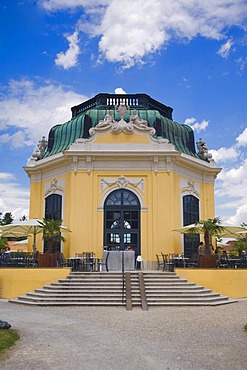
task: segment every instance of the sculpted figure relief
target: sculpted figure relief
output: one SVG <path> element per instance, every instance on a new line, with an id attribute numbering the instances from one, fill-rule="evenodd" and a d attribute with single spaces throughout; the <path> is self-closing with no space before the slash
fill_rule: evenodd
<path id="1" fill-rule="evenodd" d="M 137 126 L 145 128 L 149 126 L 148 125 L 147 121 L 140 119 L 138 115 L 136 110 L 133 110 L 131 115 L 130 118 L 130 123 L 131 123 Z"/>
<path id="2" fill-rule="evenodd" d="M 97 125 L 98 128 L 108 127 L 110 125 L 114 123 L 115 123 L 114 117 L 113 114 L 113 110 L 109 110 L 104 119 L 104 120 L 99 121 L 99 123 Z"/>
<path id="3" fill-rule="evenodd" d="M 206 144 L 202 139 L 201 137 L 197 143 L 198 151 L 199 151 L 198 154 L 201 154 L 208 153 L 208 149 Z"/>
<path id="4" fill-rule="evenodd" d="M 198 156 L 203 159 L 206 159 L 207 160 L 212 158 L 212 154 L 208 152 L 208 148 L 206 143 L 201 139 L 203 138 L 200 138 L 198 142 L 195 144 L 197 144 L 198 152 Z"/>

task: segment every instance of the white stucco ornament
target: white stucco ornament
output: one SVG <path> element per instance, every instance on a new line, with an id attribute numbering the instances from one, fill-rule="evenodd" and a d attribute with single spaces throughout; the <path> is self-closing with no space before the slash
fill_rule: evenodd
<path id="1" fill-rule="evenodd" d="M 94 136 L 96 133 L 109 131 L 113 134 L 117 134 L 121 132 L 128 134 L 132 134 L 135 132 L 144 132 L 148 133 L 152 136 L 154 136 L 156 132 L 154 128 L 148 126 L 147 121 L 141 119 L 138 115 L 135 109 L 131 112 L 129 123 L 125 121 L 125 114 L 129 111 L 129 107 L 125 104 L 121 104 L 115 107 L 116 112 L 119 114 L 120 119 L 119 121 L 115 121 L 113 113 L 113 110 L 109 110 L 106 116 L 105 116 L 104 120 L 100 120 L 98 124 L 94 127 L 89 130 L 90 136 Z"/>

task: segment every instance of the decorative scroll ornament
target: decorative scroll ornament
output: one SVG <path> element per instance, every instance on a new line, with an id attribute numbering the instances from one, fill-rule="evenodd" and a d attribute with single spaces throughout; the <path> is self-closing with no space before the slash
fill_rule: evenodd
<path id="1" fill-rule="evenodd" d="M 197 196 L 198 198 L 200 194 L 199 193 L 195 188 L 194 182 L 189 180 L 188 182 L 188 186 L 182 188 L 181 191 L 182 193 L 187 192 L 192 195 L 193 194 Z"/>
<path id="2" fill-rule="evenodd" d="M 117 134 L 121 132 L 128 134 L 132 134 L 136 131 L 143 132 L 148 132 L 152 136 L 154 136 L 156 132 L 154 128 L 148 126 L 147 121 L 141 119 L 138 115 L 136 109 L 131 112 L 129 123 L 124 120 L 126 114 L 129 109 L 129 107 L 123 104 L 119 104 L 115 109 L 117 113 L 118 113 L 120 117 L 120 121 L 115 121 L 114 114 L 113 110 L 109 110 L 107 114 L 104 119 L 105 120 L 100 120 L 98 124 L 94 127 L 89 130 L 90 136 L 96 135 L 96 132 L 102 132 L 108 130 L 113 134 Z"/>
<path id="3" fill-rule="evenodd" d="M 58 186 L 57 182 L 58 182 L 56 178 L 55 178 L 51 181 L 49 189 L 47 189 L 46 193 L 45 191 L 45 196 L 46 196 L 51 193 L 55 193 L 58 190 L 63 191 L 63 188 L 59 186 Z"/>
<path id="4" fill-rule="evenodd" d="M 105 190 L 108 187 L 114 185 L 118 186 L 120 188 L 125 188 L 129 185 L 131 185 L 139 189 L 144 193 L 144 182 L 143 178 L 133 178 L 129 179 L 124 176 L 120 176 L 117 178 L 105 178 L 101 179 L 101 192 Z"/>

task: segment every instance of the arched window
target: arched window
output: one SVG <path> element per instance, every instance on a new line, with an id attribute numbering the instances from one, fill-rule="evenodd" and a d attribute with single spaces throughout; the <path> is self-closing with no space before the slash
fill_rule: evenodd
<path id="1" fill-rule="evenodd" d="M 45 198 L 45 219 L 49 219 L 60 220 L 62 217 L 62 196 L 58 194 L 52 194 Z M 53 248 L 53 252 L 60 252 L 61 250 L 61 242 L 56 241 L 54 244 Z M 47 252 L 49 249 L 48 243 L 45 239 L 44 244 L 44 252 Z"/>
<path id="2" fill-rule="evenodd" d="M 45 200 L 45 219 L 55 219 L 53 220 L 61 219 L 62 215 L 62 196 L 58 194 L 51 194 L 53 195 L 49 195 Z"/>
<path id="3" fill-rule="evenodd" d="M 183 226 L 188 226 L 186 225 L 192 224 L 199 220 L 199 199 L 192 195 L 187 195 L 183 197 Z M 200 235 L 184 234 L 184 253 L 185 257 L 192 257 L 193 255 L 198 253 L 198 247 L 200 239 Z"/>
<path id="4" fill-rule="evenodd" d="M 105 204 L 107 206 L 114 205 L 133 206 L 139 206 L 139 201 L 135 194 L 129 191 L 130 190 L 117 190 L 112 192 L 107 198 Z"/>

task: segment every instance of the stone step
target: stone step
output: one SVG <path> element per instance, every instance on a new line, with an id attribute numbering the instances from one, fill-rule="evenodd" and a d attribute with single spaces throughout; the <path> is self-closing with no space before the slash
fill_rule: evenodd
<path id="1" fill-rule="evenodd" d="M 148 300 L 155 299 L 161 299 L 174 298 L 174 297 L 179 299 L 184 298 L 201 298 L 203 299 L 207 297 L 210 298 L 218 297 L 221 295 L 218 293 L 207 293 L 201 292 L 200 294 L 196 293 L 184 293 L 182 292 L 178 294 L 177 292 L 169 293 L 165 293 L 161 292 L 163 293 L 155 293 L 157 294 L 151 293 L 146 293 L 146 296 Z"/>
<path id="2" fill-rule="evenodd" d="M 112 301 L 114 302 L 106 302 L 108 301 L 102 302 L 92 302 L 76 301 L 70 302 L 72 301 L 64 301 L 60 302 L 54 301 L 56 302 L 51 302 L 45 301 L 47 302 L 41 301 L 40 302 L 21 300 L 23 299 L 12 299 L 8 302 L 13 303 L 15 303 L 28 305 L 43 306 L 125 306 L 126 304 L 127 303 L 118 302 Z"/>
<path id="3" fill-rule="evenodd" d="M 52 290 L 44 289 L 40 288 L 42 289 L 37 289 L 36 288 L 35 293 L 46 294 L 66 294 L 64 295 L 73 294 L 118 294 L 118 292 L 122 292 L 121 290 L 117 290 L 113 291 L 110 289 L 97 289 L 91 290 L 93 289 L 75 290 L 72 291 L 70 290 L 56 289 Z M 140 289 L 134 289 L 132 288 L 131 290 L 132 294 L 140 293 L 139 290 Z"/>
<path id="4" fill-rule="evenodd" d="M 9 301 L 15 303 L 38 305 L 69 306 L 75 305 L 86 306 L 90 305 L 95 306 L 121 306 L 125 305 L 125 285 L 124 288 L 124 296 L 122 296 L 122 291 L 123 285 L 121 272 L 116 272 L 110 273 L 106 272 L 94 273 L 71 272 L 66 279 L 61 279 L 57 282 L 52 283 L 20 297 Z M 178 277 L 175 272 L 143 272 L 147 301 L 148 306 L 170 306 L 215 305 L 235 302 L 234 301 L 201 286 L 197 286 L 194 282 L 188 282 L 186 279 Z M 139 277 L 137 272 L 131 272 L 131 284 L 132 306 L 141 306 L 141 301 L 139 285 Z"/>
<path id="5" fill-rule="evenodd" d="M 120 294 L 119 297 L 109 297 L 106 299 L 103 297 L 96 297 L 98 298 L 92 297 L 73 297 L 63 298 L 55 297 L 57 298 L 49 297 L 43 297 L 29 296 L 25 295 L 19 297 L 19 300 L 25 301 L 42 302 L 47 302 L 51 303 L 52 302 L 56 303 L 71 302 L 81 302 L 98 303 L 98 304 L 107 302 L 110 303 L 121 303 L 121 304 L 125 302 L 125 298 L 124 296 L 123 300 Z"/>
<path id="6" fill-rule="evenodd" d="M 100 292 L 97 294 L 88 292 L 84 293 L 69 293 L 67 294 L 55 292 L 51 294 L 49 294 L 49 297 L 53 298 L 57 297 L 60 298 L 64 297 L 65 299 L 77 297 L 94 298 L 98 298 L 102 299 L 103 298 L 107 299 L 110 298 L 110 299 L 115 298 L 122 297 L 122 293 L 121 292 L 113 294 L 109 293 L 104 293 Z M 38 292 L 31 292 L 26 294 L 27 297 L 37 297 L 46 298 L 48 297 L 46 293 Z M 141 297 L 139 296 L 141 295 L 136 293 L 132 294 L 132 298 Z M 125 297 L 125 292 L 124 295 Z"/>

